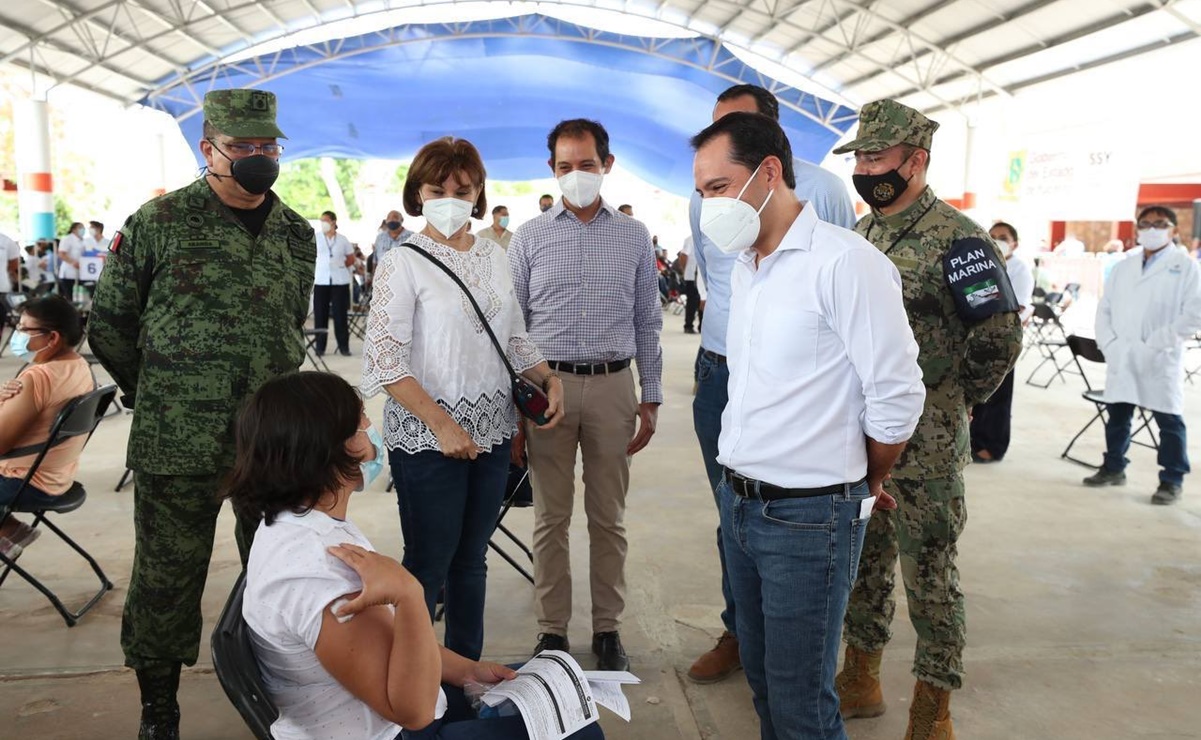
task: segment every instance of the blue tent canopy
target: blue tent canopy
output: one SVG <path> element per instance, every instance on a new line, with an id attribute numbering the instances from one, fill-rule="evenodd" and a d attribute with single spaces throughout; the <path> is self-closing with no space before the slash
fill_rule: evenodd
<path id="1" fill-rule="evenodd" d="M 598 31 L 539 14 L 458 24 L 410 24 L 350 38 L 291 48 L 238 62 L 211 61 L 182 76 L 166 80 L 141 103 L 167 112 L 177 119 L 188 142 L 200 140 L 203 93 L 211 88 L 254 87 L 275 91 L 289 159 L 317 156 L 406 159 L 429 140 L 448 135 L 469 139 L 479 148 L 491 180 L 524 180 L 550 176 L 545 134 L 562 118 L 586 117 L 601 121 L 610 133 L 612 150 L 621 165 L 659 188 L 684 195 L 693 189 L 688 138 L 708 124 L 715 96 L 733 83 L 748 82 L 768 88 L 781 99 L 781 119 L 798 157 L 819 162 L 856 119 L 856 112 L 765 77 L 710 38 L 669 39 L 637 37 Z"/>

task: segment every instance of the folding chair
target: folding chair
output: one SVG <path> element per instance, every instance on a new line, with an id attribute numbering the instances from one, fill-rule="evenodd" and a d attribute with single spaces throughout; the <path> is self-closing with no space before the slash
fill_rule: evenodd
<path id="1" fill-rule="evenodd" d="M 48 513 L 64 514 L 80 508 L 86 499 L 86 490 L 76 481 L 67 492 L 57 497 L 52 504 L 23 504 L 22 495 L 30 486 L 30 481 L 50 449 L 73 437 L 84 436 L 89 439 L 117 392 L 116 385 L 108 385 L 72 400 L 62 409 L 51 428 L 48 439 L 44 443 L 10 451 L 5 457 L 17 457 L 38 453 L 11 506 L 4 511 L 0 521 L 17 512 L 34 514 L 33 529 L 43 524 L 86 560 L 100 581 L 101 588 L 77 611 L 69 611 L 57 595 L 12 559 L 0 553 L 0 562 L 5 566 L 0 575 L 0 586 L 4 583 L 10 571 L 14 571 L 49 599 L 69 627 L 74 626 L 78 620 L 98 602 L 113 586 L 93 557 L 47 517 Z"/>
<path id="2" fill-rule="evenodd" d="M 1201 333 L 1197 333 L 1192 339 L 1185 343 L 1184 351 L 1185 363 L 1185 381 L 1193 385 L 1195 377 L 1201 375 L 1201 359 L 1195 365 L 1189 366 L 1191 354 L 1196 353 L 1201 355 Z"/>
<path id="3" fill-rule="evenodd" d="M 1067 336 L 1067 342 L 1080 375 L 1084 380 L 1086 388 L 1081 397 L 1094 404 L 1095 413 L 1072 439 L 1062 453 L 1060 457 L 1096 470 L 1099 466 L 1070 455 L 1073 446 L 1096 421 L 1100 420 L 1103 427 L 1107 419 L 1108 403 L 1103 400 L 1104 392 L 1103 388 L 1093 388 L 1083 367 L 1080 363 L 1081 359 L 1103 365 L 1106 361 L 1095 340 L 1074 335 Z M 1138 407 L 1139 425 L 1134 429 L 1131 439 L 1132 443 L 1158 451 L 1158 441 L 1150 425 L 1153 417 L 1143 407 Z M 1138 436 L 1145 430 L 1150 438 L 1150 442 L 1141 441 Z"/>
<path id="4" fill-rule="evenodd" d="M 1034 312 L 1028 327 L 1033 336 L 1032 342 L 1042 356 L 1039 364 L 1034 368 L 1025 381 L 1027 385 L 1045 389 L 1057 378 L 1066 383 L 1063 376 L 1070 366 L 1068 362 L 1062 361 L 1057 355 L 1067 348 L 1066 333 L 1054 308 L 1047 304 L 1033 304 Z M 1053 371 L 1043 384 L 1034 380 L 1046 364 L 1051 364 Z"/>
<path id="5" fill-rule="evenodd" d="M 245 587 L 245 570 L 239 576 L 213 631 L 210 643 L 214 670 L 225 693 L 257 740 L 271 740 L 270 727 L 279 715 L 263 685 L 259 666 L 253 650 L 249 628 L 243 617 L 242 610 Z"/>
<path id="6" fill-rule="evenodd" d="M 20 293 L 11 293 L 4 296 L 8 309 L 7 320 L 4 324 L 0 325 L 0 357 L 6 351 L 12 334 L 15 333 L 19 318 L 19 308 L 25 301 L 27 296 Z"/>
<path id="7" fill-rule="evenodd" d="M 316 370 L 330 373 L 330 369 L 321 356 L 317 354 L 315 346 L 317 338 L 328 335 L 328 329 L 304 329 L 303 332 L 306 342 L 306 354 L 308 359 Z"/>
<path id="8" fill-rule="evenodd" d="M 503 523 L 504 518 L 512 508 L 533 507 L 532 492 L 528 469 L 510 464 L 506 494 L 497 520 L 496 529 L 504 535 L 521 550 L 529 561 L 533 562 L 532 550 L 526 545 L 510 530 Z M 526 579 L 533 585 L 534 580 L 529 571 L 499 546 L 493 538 L 487 544 Z"/>

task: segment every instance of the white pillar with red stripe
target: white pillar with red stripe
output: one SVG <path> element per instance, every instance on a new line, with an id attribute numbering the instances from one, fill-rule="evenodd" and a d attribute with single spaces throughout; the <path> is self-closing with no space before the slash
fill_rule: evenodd
<path id="1" fill-rule="evenodd" d="M 18 174 L 18 198 L 21 235 L 25 243 L 32 243 L 39 239 L 54 239 L 56 235 L 52 177 L 50 170 L 50 137 L 48 107 L 44 100 L 27 99 L 17 102 L 15 139 Z"/>

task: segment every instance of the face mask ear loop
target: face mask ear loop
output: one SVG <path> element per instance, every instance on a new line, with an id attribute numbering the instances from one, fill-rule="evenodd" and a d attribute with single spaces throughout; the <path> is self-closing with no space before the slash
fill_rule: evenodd
<path id="1" fill-rule="evenodd" d="M 741 200 L 742 195 L 743 195 L 750 184 L 754 179 L 761 167 L 763 163 L 762 160 L 758 166 L 757 166 L 741 189 L 735 199 Z"/>

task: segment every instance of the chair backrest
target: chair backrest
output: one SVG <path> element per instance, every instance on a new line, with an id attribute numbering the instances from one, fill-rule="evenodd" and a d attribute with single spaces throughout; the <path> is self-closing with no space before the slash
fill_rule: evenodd
<path id="1" fill-rule="evenodd" d="M 1071 335 L 1067 337 L 1068 346 L 1074 357 L 1082 358 L 1091 362 L 1102 364 L 1106 362 L 1104 355 L 1094 339 L 1083 337 L 1076 335 Z"/>
<path id="2" fill-rule="evenodd" d="M 245 587 L 245 570 L 239 576 L 212 633 L 211 648 L 214 670 L 227 696 L 254 735 L 259 740 L 271 740 L 270 727 L 279 715 L 264 687 L 258 663 L 253 651 L 249 628 L 243 617 L 242 610 Z"/>
<path id="3" fill-rule="evenodd" d="M 1035 303 L 1033 306 L 1033 318 L 1045 323 L 1055 324 L 1059 324 L 1059 317 L 1051 305 L 1044 303 Z"/>

